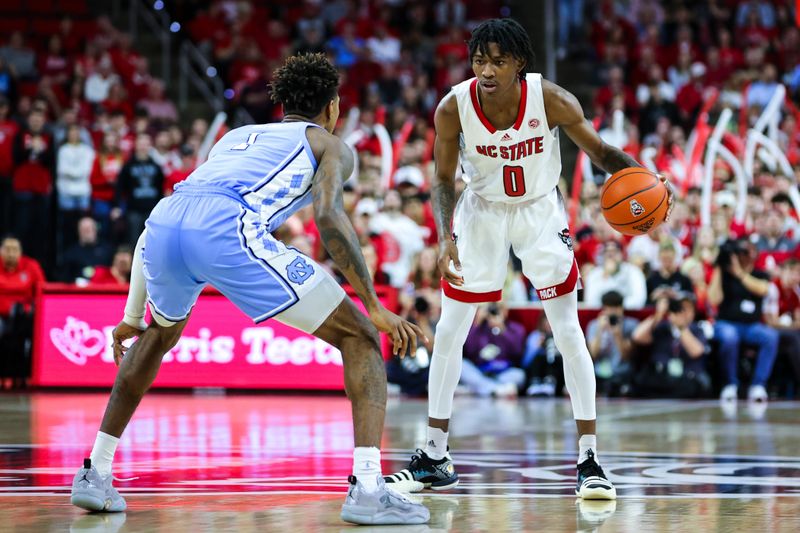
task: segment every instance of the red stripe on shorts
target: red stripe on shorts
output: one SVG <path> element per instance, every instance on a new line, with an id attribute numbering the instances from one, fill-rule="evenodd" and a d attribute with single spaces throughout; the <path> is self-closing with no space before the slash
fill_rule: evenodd
<path id="1" fill-rule="evenodd" d="M 496 302 L 501 300 L 502 296 L 502 289 L 495 291 L 478 293 L 465 291 L 455 288 L 443 279 L 442 280 L 442 290 L 446 296 L 454 300 L 466 303 L 475 303 Z"/>
<path id="2" fill-rule="evenodd" d="M 577 286 L 579 278 L 579 271 L 577 261 L 573 259 L 573 264 L 570 272 L 565 281 L 559 284 L 547 288 L 537 289 L 537 293 L 540 300 L 546 300 L 558 297 L 571 293 Z"/>

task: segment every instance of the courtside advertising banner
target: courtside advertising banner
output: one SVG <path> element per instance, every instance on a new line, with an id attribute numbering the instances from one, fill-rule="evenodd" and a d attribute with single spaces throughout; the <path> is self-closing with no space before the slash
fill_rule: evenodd
<path id="1" fill-rule="evenodd" d="M 211 387 L 267 389 L 305 389 L 344 390 L 341 353 L 332 346 L 310 335 L 273 320 L 255 324 L 220 294 L 204 294 L 199 299 L 179 342 L 164 358 L 153 387 Z M 122 315 L 126 298 L 124 293 L 71 292 L 62 290 L 52 292 L 45 289 L 38 299 L 33 356 L 33 382 L 38 386 L 73 387 L 108 387 L 113 384 L 117 371 L 113 359 L 112 332 Z M 387 306 L 393 303 L 384 293 L 382 299 Z"/>

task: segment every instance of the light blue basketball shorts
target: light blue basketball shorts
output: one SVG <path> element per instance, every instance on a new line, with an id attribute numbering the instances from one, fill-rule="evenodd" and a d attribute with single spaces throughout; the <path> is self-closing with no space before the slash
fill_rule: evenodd
<path id="1" fill-rule="evenodd" d="M 345 296 L 344 291 L 328 273 L 309 257 L 273 238 L 254 211 L 235 193 L 224 188 L 204 186 L 184 186 L 171 196 L 160 201 L 147 220 L 143 254 L 144 272 L 151 311 L 167 322 L 178 322 L 187 318 L 201 291 L 208 284 L 212 285 L 257 323 L 272 318 L 312 334 L 336 308 Z"/>

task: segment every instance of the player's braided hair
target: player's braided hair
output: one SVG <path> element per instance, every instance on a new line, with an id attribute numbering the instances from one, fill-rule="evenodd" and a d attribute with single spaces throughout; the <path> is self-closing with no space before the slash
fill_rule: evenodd
<path id="1" fill-rule="evenodd" d="M 296 114 L 310 118 L 316 117 L 336 95 L 339 83 L 339 76 L 337 70 L 322 53 L 308 53 L 289 57 L 283 66 L 276 69 L 274 73 L 274 80 L 271 84 L 271 97 L 274 102 L 282 104 L 285 114 Z"/>
<path id="2" fill-rule="evenodd" d="M 479 50 L 484 55 L 489 56 L 488 46 L 490 42 L 496 42 L 502 53 L 506 53 L 526 64 L 519 74 L 519 78 L 525 78 L 525 73 L 534 69 L 535 57 L 532 44 L 527 32 L 516 20 L 509 18 L 497 18 L 484 21 L 475 28 L 468 43 L 470 58 Z"/>

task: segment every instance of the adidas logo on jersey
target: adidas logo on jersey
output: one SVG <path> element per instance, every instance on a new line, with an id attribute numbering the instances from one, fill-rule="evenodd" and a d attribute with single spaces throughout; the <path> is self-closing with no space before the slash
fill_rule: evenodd
<path id="1" fill-rule="evenodd" d="M 511 136 L 507 133 L 505 133 L 501 139 L 501 142 L 508 141 L 512 140 L 511 139 Z"/>

